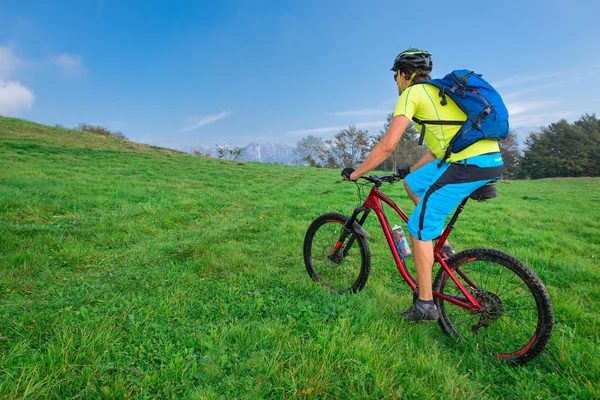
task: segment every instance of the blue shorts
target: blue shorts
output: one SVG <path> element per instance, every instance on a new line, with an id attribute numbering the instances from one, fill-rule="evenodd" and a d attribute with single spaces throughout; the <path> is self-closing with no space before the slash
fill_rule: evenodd
<path id="1" fill-rule="evenodd" d="M 447 217 L 451 214 L 464 198 L 468 197 L 473 191 L 499 177 L 503 169 L 503 163 L 501 153 L 493 153 L 474 156 L 458 162 L 439 164 L 439 160 L 434 160 L 406 176 L 405 182 L 413 193 L 421 199 L 409 218 L 408 229 L 411 235 L 420 240 L 425 241 L 433 240 L 441 234 Z"/>

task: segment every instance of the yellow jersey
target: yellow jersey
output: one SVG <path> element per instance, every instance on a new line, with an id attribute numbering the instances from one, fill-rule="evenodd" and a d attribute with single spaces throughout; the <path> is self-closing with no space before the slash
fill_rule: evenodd
<path id="1" fill-rule="evenodd" d="M 432 85 L 425 83 L 417 83 L 404 90 L 399 98 L 393 116 L 403 115 L 410 120 L 414 117 L 420 120 L 431 120 L 466 121 L 467 116 L 450 97 L 446 95 L 447 105 L 443 106 L 440 104 L 439 89 Z M 424 140 L 428 147 L 439 159 L 443 159 L 446 150 L 451 140 L 460 129 L 460 125 L 442 125 L 426 124 Z M 476 142 L 459 153 L 451 153 L 448 162 L 456 162 L 474 156 L 489 153 L 500 152 L 498 141 L 491 139 L 484 139 Z M 422 128 L 421 124 L 414 123 L 420 133 Z"/>

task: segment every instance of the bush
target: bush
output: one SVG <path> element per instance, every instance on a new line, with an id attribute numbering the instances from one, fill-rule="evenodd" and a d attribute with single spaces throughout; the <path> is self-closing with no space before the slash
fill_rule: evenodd
<path id="1" fill-rule="evenodd" d="M 210 153 L 206 153 L 195 149 L 193 151 L 193 155 L 207 158 L 211 158 L 211 157 Z"/>
<path id="2" fill-rule="evenodd" d="M 102 135 L 107 136 L 113 136 L 128 140 L 126 136 L 122 132 L 118 131 L 117 132 L 113 132 L 106 128 L 99 125 L 97 126 L 92 125 L 84 123 L 80 123 L 75 129 L 81 131 L 93 133 Z"/>
<path id="3" fill-rule="evenodd" d="M 122 131 L 116 131 L 118 132 L 113 132 L 111 133 L 113 137 L 114 136 L 120 138 L 128 140 L 127 139 L 127 138 L 124 133 L 120 132 Z"/>

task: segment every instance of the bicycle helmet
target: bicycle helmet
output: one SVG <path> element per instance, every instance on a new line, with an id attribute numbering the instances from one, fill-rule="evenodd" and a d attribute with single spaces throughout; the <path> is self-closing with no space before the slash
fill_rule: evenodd
<path id="1" fill-rule="evenodd" d="M 402 52 L 395 58 L 393 66 L 391 69 L 393 71 L 405 70 L 407 69 L 412 71 L 419 70 L 426 70 L 431 71 L 433 66 L 430 53 L 426 51 L 420 50 L 415 48 L 411 48 Z"/>

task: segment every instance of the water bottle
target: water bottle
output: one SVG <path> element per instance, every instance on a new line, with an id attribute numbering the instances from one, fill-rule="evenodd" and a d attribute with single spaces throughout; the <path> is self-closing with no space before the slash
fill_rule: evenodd
<path id="1" fill-rule="evenodd" d="M 401 226 L 395 225 L 392 230 L 392 235 L 399 254 L 401 258 L 411 257 L 411 253 L 412 254 L 406 237 Z"/>

